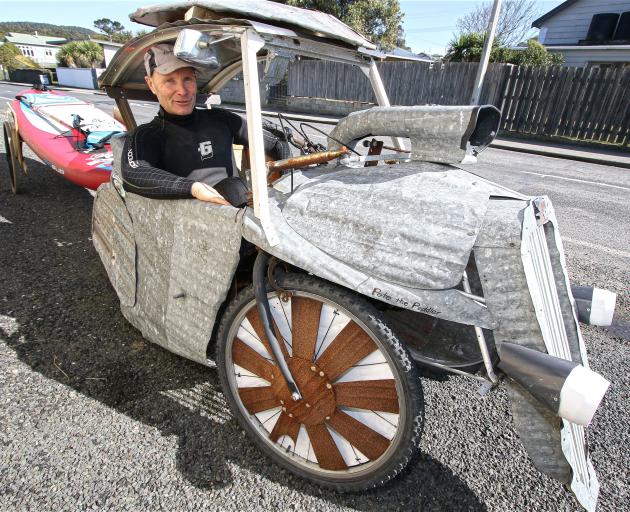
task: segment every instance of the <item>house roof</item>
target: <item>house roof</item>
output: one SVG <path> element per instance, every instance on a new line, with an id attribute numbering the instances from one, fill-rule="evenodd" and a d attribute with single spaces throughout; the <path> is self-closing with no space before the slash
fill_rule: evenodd
<path id="1" fill-rule="evenodd" d="M 95 42 L 100 45 L 103 46 L 107 46 L 120 47 L 124 46 L 124 44 L 111 41 L 107 41 L 98 39 L 90 39 L 90 41 Z"/>
<path id="2" fill-rule="evenodd" d="M 542 23 L 543 23 L 550 18 L 554 16 L 563 10 L 579 1 L 580 0 L 566 0 L 565 2 L 559 5 L 553 9 L 549 11 L 539 18 L 532 22 L 532 27 L 541 28 Z"/>
<path id="3" fill-rule="evenodd" d="M 405 60 L 414 61 L 431 62 L 435 60 L 429 56 L 425 54 L 416 54 L 408 50 L 401 48 L 397 48 L 385 53 L 385 58 L 389 60 Z"/>
<path id="4" fill-rule="evenodd" d="M 5 36 L 6 40 L 11 43 L 16 44 L 44 46 L 53 46 L 67 42 L 65 38 L 27 34 L 12 32 L 8 32 Z"/>

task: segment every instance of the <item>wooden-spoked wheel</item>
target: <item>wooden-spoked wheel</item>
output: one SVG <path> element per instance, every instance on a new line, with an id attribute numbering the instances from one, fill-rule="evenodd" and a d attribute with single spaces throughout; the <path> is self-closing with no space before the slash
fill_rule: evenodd
<path id="1" fill-rule="evenodd" d="M 7 121 L 3 123 L 4 144 L 6 157 L 7 161 L 10 184 L 11 190 L 13 194 L 18 194 L 17 176 L 17 172 L 20 167 L 20 165 L 15 154 L 14 137 L 17 136 L 19 139 L 19 135 L 15 135 L 12 124 Z"/>
<path id="2" fill-rule="evenodd" d="M 404 348 L 379 317 L 379 313 L 366 302 L 351 292 L 309 276 L 285 275 L 278 283 L 292 295 L 285 302 L 274 293 L 268 294 L 275 323 L 274 327 L 289 367 L 303 396 L 302 400 L 294 402 L 273 358 L 271 349 L 260 322 L 252 287 L 242 291 L 225 312 L 217 338 L 217 361 L 224 392 L 236 417 L 255 442 L 278 463 L 301 476 L 339 490 L 359 490 L 379 485 L 391 479 L 405 467 L 416 451 L 420 440 L 423 412 L 422 391 L 414 364 Z"/>

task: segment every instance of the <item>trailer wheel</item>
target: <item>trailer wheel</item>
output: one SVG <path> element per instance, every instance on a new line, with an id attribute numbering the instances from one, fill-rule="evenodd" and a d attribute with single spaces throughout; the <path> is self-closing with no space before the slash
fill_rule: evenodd
<path id="1" fill-rule="evenodd" d="M 13 194 L 17 194 L 19 191 L 17 183 L 17 172 L 20 167 L 20 165 L 15 155 L 15 149 L 14 130 L 12 125 L 9 121 L 3 123 L 4 143 L 11 189 Z M 19 135 L 17 135 L 18 139 Z"/>
<path id="2" fill-rule="evenodd" d="M 259 319 L 252 285 L 242 291 L 225 310 L 217 335 L 216 359 L 223 390 L 234 415 L 256 445 L 279 465 L 319 485 L 342 491 L 357 491 L 381 485 L 393 478 L 405 468 L 418 450 L 423 424 L 423 400 L 421 384 L 411 357 L 383 320 L 380 313 L 359 296 L 325 281 L 307 275 L 285 274 L 276 282 L 291 295 L 282 301 L 274 290 L 268 294 L 278 339 L 283 341 L 283 350 L 289 367 L 303 396 L 302 401 L 293 401 L 273 357 Z"/>

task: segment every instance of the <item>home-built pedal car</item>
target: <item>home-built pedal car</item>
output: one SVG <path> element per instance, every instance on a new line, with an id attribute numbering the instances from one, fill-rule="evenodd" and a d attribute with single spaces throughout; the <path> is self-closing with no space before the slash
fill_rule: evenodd
<path id="1" fill-rule="evenodd" d="M 211 205 L 194 200 L 154 200 L 126 192 L 124 180 L 115 164 L 111 183 L 99 187 L 93 211 L 93 239 L 127 319 L 149 340 L 204 365 L 216 360 L 224 394 L 236 418 L 255 443 L 278 464 L 311 481 L 340 490 L 360 490 L 388 482 L 406 466 L 418 449 L 423 423 L 423 400 L 417 365 L 466 375 L 484 382 L 487 391 L 501 383 L 509 388 L 515 425 L 536 468 L 570 486 L 585 509 L 594 509 L 599 488 L 583 435 L 609 383 L 589 369 L 553 208 L 547 197 L 527 197 L 462 170 L 453 165 L 475 157 L 496 135 L 500 114 L 494 107 L 390 107 L 375 61 L 379 54 L 372 43 L 329 15 L 270 2 L 243 1 L 180 2 L 140 9 L 131 16 L 132 20 L 159 28 L 124 45 L 101 78 L 101 86 L 115 99 L 128 128 L 136 126 L 127 99 L 153 100 L 144 82 L 143 54 L 153 43 L 174 42 L 176 55 L 205 68 L 198 80 L 201 94 L 218 93 L 236 74 L 243 73 L 250 146 L 250 170 L 241 169 L 253 192 L 253 208 Z M 328 148 L 277 162 L 264 162 L 260 88 L 282 78 L 290 61 L 299 58 L 318 58 L 357 66 L 372 84 L 379 107 L 354 113 L 339 121 L 328 137 Z M 259 249 L 251 263 L 238 257 L 243 238 Z M 116 163 L 123 157 L 121 137 L 112 140 Z M 393 150 L 379 155 L 385 137 L 392 137 Z M 369 154 L 357 152 L 367 137 Z"/>

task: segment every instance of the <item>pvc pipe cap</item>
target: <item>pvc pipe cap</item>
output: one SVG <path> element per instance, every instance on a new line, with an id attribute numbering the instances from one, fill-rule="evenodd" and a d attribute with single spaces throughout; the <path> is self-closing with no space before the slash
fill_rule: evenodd
<path id="1" fill-rule="evenodd" d="M 578 364 L 570 373 L 566 379 L 560 393 L 560 403 L 558 411 L 558 415 L 563 418 L 579 425 L 585 426 L 589 425 L 594 415 L 610 384 L 606 379 L 597 373 Z"/>
<path id="2" fill-rule="evenodd" d="M 608 290 L 598 288 L 594 288 L 593 292 L 590 317 L 590 325 L 603 326 L 603 327 L 611 325 L 615 309 L 616 301 L 616 294 Z"/>

